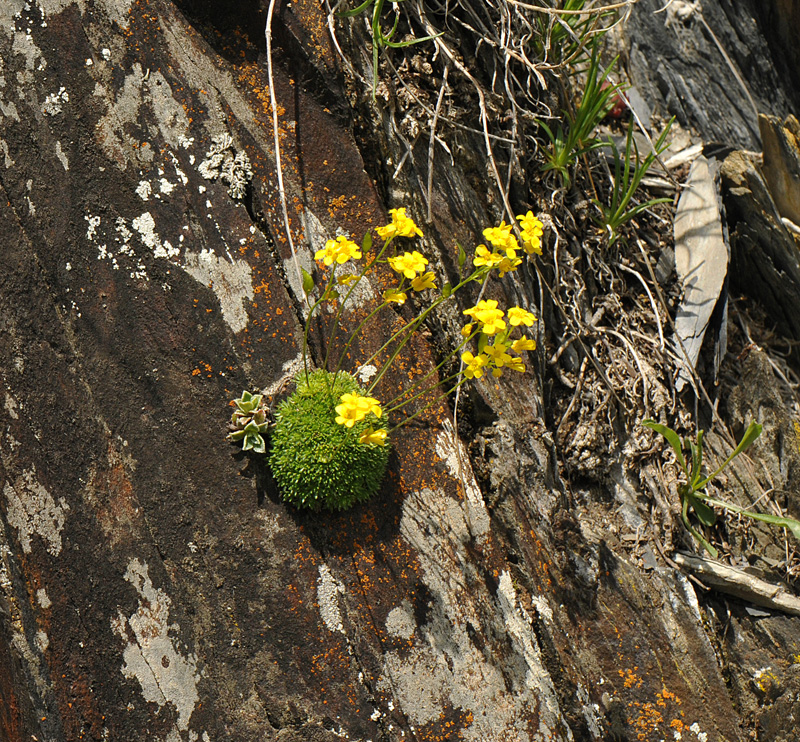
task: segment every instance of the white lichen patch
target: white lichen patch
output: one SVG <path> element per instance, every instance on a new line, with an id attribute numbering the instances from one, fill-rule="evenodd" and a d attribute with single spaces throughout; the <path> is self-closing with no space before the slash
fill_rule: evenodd
<path id="1" fill-rule="evenodd" d="M 321 564 L 319 568 L 319 576 L 317 584 L 317 600 L 321 616 L 326 627 L 332 632 L 345 633 L 338 601 L 340 596 L 344 594 L 344 585 L 332 575 L 327 565 Z"/>
<path id="2" fill-rule="evenodd" d="M 111 619 L 112 630 L 127 642 L 123 654 L 122 674 L 129 678 L 135 678 L 139 683 L 145 700 L 160 705 L 173 704 L 178 714 L 177 725 L 179 730 L 186 731 L 192 714 L 199 699 L 197 685 L 200 678 L 197 668 L 197 660 L 194 654 L 180 652 L 173 637 L 179 633 L 180 627 L 175 623 L 170 623 L 169 618 L 172 601 L 166 593 L 153 585 L 148 573 L 148 566 L 135 558 L 129 562 L 124 578 L 136 588 L 139 595 L 138 609 L 128 617 L 120 610 L 117 617 Z"/>
<path id="3" fill-rule="evenodd" d="M 49 639 L 46 633 L 42 630 L 38 630 L 35 636 L 34 640 L 34 644 L 38 650 L 42 653 L 46 651 L 49 646 Z"/>
<path id="4" fill-rule="evenodd" d="M 416 629 L 416 622 L 410 607 L 404 600 L 404 605 L 398 606 L 391 610 L 388 615 L 386 621 L 386 629 L 390 636 L 407 640 L 412 637 Z"/>
<path id="5" fill-rule="evenodd" d="M 504 569 L 499 580 L 498 598 L 505 621 L 508 634 L 519 653 L 524 657 L 526 668 L 526 683 L 531 690 L 538 692 L 544 706 L 539 712 L 551 723 L 561 717 L 555 687 L 543 663 L 537 640 L 532 630 L 530 616 L 518 601 L 515 588 L 509 572 Z"/>
<path id="6" fill-rule="evenodd" d="M 16 401 L 12 395 L 8 392 L 6 392 L 4 406 L 4 408 L 9 415 L 13 419 L 18 419 L 18 406 Z"/>
<path id="7" fill-rule="evenodd" d="M 576 695 L 580 704 L 582 713 L 586 722 L 593 739 L 600 740 L 604 738 L 602 721 L 599 705 L 590 701 L 588 690 L 580 682 L 577 687 Z"/>
<path id="8" fill-rule="evenodd" d="M 45 543 L 47 551 L 54 556 L 58 556 L 63 548 L 61 535 L 69 506 L 63 497 L 56 501 L 47 489 L 37 481 L 35 468 L 27 469 L 11 484 L 7 482 L 4 486 L 4 493 L 8 502 L 7 511 L 7 520 L 10 525 L 17 529 L 19 541 L 25 553 L 30 553 L 32 549 L 32 537 L 37 534 Z"/>
<path id="9" fill-rule="evenodd" d="M 88 240 L 93 241 L 96 234 L 97 229 L 100 225 L 102 217 L 98 216 L 87 215 L 84 217 L 88 224 L 86 235 Z"/>
<path id="10" fill-rule="evenodd" d="M 187 252 L 184 258 L 183 269 L 204 286 L 211 286 L 220 304 L 223 317 L 235 334 L 246 328 L 248 322 L 247 305 L 255 297 L 252 281 L 252 269 L 245 260 L 228 260 L 217 255 L 212 251 L 203 249 L 200 253 Z"/>
<path id="11" fill-rule="evenodd" d="M 392 693 L 411 723 L 418 726 L 437 720 L 443 714 L 448 688 L 452 681 L 452 675 L 443 656 L 428 649 L 415 648 L 410 654 L 402 658 L 395 652 L 388 652 L 384 659 L 384 673 L 378 683 L 378 690 L 387 693 Z"/>
<path id="12" fill-rule="evenodd" d="M 65 88 L 62 85 L 58 91 L 47 96 L 42 106 L 42 111 L 45 115 L 52 116 L 62 113 L 64 104 L 69 103 L 69 95 Z"/>
<path id="13" fill-rule="evenodd" d="M 243 152 L 236 153 L 231 136 L 226 133 L 212 137 L 212 143 L 204 159 L 198 167 L 200 174 L 207 180 L 215 180 L 219 178 L 222 182 L 228 185 L 228 192 L 231 197 L 238 200 L 243 199 L 246 193 L 247 187 L 253 176 L 252 168 L 248 156 Z"/>
<path id="14" fill-rule="evenodd" d="M 48 609 L 52 604 L 52 603 L 47 594 L 45 588 L 38 588 L 36 595 L 38 604 L 44 609 Z"/>
<path id="15" fill-rule="evenodd" d="M 466 545 L 471 537 L 467 513 L 468 505 L 439 491 L 426 489 L 405 499 L 399 530 L 416 555 L 424 582 L 431 595 L 426 612 L 426 622 L 415 629 L 412 648 L 387 652 L 378 686 L 399 707 L 417 726 L 438 719 L 447 708 L 461 709 L 471 715 L 471 724 L 458 732 L 466 742 L 502 742 L 519 739 L 544 740 L 548 739 L 571 740 L 573 735 L 561 714 L 553 685 L 541 662 L 536 637 L 518 601 L 509 576 L 501 578 L 498 592 L 494 596 L 482 587 Z M 495 652 L 486 649 L 498 643 L 504 650 Z M 476 632 L 483 637 L 480 643 L 472 639 Z"/>
<path id="16" fill-rule="evenodd" d="M 154 257 L 159 258 L 177 258 L 180 254 L 180 249 L 173 247 L 169 241 L 165 240 L 162 242 L 160 237 L 155 228 L 155 221 L 150 212 L 146 212 L 132 220 L 132 227 L 139 235 L 143 243 L 152 250 Z"/>
<path id="17" fill-rule="evenodd" d="M 57 157 L 61 163 L 65 171 L 69 171 L 69 164 L 68 159 L 66 155 L 63 151 L 60 141 L 56 141 L 55 146 L 55 152 Z"/>
<path id="18" fill-rule="evenodd" d="M 377 372 L 377 367 L 372 364 L 367 364 L 359 367 L 356 372 L 356 375 L 362 384 L 366 384 L 374 377 Z"/>
<path id="19" fill-rule="evenodd" d="M 148 200 L 152 192 L 152 187 L 149 181 L 145 180 L 141 180 L 134 192 L 144 201 Z"/>
<path id="20" fill-rule="evenodd" d="M 490 528 L 490 517 L 485 505 L 482 495 L 474 476 L 469 457 L 465 448 L 458 437 L 454 433 L 452 424 L 449 420 L 445 420 L 443 428 L 437 435 L 435 443 L 435 453 L 442 460 L 451 476 L 459 481 L 463 488 L 466 499 L 466 507 L 468 519 L 472 533 L 480 542 L 488 535 Z"/>
<path id="21" fill-rule="evenodd" d="M 133 163 L 138 167 L 151 163 L 155 154 L 149 143 L 141 142 L 133 137 L 128 127 L 140 119 L 140 110 L 143 105 L 150 108 L 161 135 L 168 146 L 176 150 L 181 140 L 186 134 L 189 128 L 188 116 L 180 104 L 173 96 L 168 80 L 158 71 L 146 72 L 139 63 L 135 62 L 119 89 L 115 91 L 113 99 L 109 98 L 108 88 L 101 85 L 96 86 L 94 95 L 106 101 L 107 109 L 95 127 L 97 142 L 109 158 L 114 160 L 121 170 L 126 170 L 128 163 Z"/>

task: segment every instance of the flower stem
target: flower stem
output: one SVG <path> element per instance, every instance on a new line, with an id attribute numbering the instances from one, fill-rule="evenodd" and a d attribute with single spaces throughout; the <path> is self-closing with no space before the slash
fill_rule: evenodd
<path id="1" fill-rule="evenodd" d="M 437 371 L 471 340 L 479 334 L 480 330 L 476 330 L 467 337 L 452 351 L 433 369 L 420 379 L 415 382 L 410 388 L 405 390 L 385 405 L 390 406 L 421 384 L 433 374 Z M 450 379 L 446 379 L 437 383 L 435 386 L 443 384 Z M 461 371 L 455 375 L 460 375 Z"/>
<path id="2" fill-rule="evenodd" d="M 302 351 L 306 384 L 309 384 L 309 376 L 307 356 L 308 337 L 309 333 L 312 316 L 317 307 L 325 300 L 332 283 L 333 277 L 333 270 L 327 284 L 321 296 L 311 307 L 305 323 Z"/>
<path id="3" fill-rule="evenodd" d="M 387 435 L 391 435 L 395 431 L 404 425 L 405 425 L 427 410 L 433 405 L 455 391 L 468 380 L 466 377 L 448 391 L 444 393 L 415 413 L 407 418 L 397 425 L 390 429 Z"/>
<path id="4" fill-rule="evenodd" d="M 447 297 L 440 297 L 408 324 L 398 330 L 376 351 L 367 360 L 364 365 L 369 363 L 382 352 L 403 333 L 409 334 L 402 340 L 371 384 L 367 390 L 367 395 L 374 389 L 416 329 L 428 315 L 438 306 L 455 295 L 458 290 L 466 284 L 478 278 L 484 271 L 478 270 L 463 280 L 453 288 Z"/>
<path id="5" fill-rule="evenodd" d="M 332 325 L 330 337 L 323 364 L 323 368 L 327 369 L 330 350 L 333 344 L 338 324 L 345 305 L 355 288 L 364 277 L 367 272 L 381 257 L 394 238 L 390 236 L 374 259 L 366 263 L 364 267 L 340 303 Z M 331 272 L 331 280 L 333 277 L 335 269 L 332 265 Z"/>

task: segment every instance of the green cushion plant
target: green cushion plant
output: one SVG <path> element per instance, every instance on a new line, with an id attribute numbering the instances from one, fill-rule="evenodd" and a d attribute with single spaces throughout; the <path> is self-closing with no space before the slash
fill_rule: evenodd
<path id="1" fill-rule="evenodd" d="M 381 443 L 365 443 L 361 441 L 378 431 L 388 431 L 387 419 L 370 414 L 349 427 L 336 422 L 341 395 L 348 393 L 363 398 L 363 390 L 350 374 L 339 372 L 335 379 L 331 372 L 318 370 L 310 373 L 297 375 L 297 390 L 277 408 L 271 439 L 270 466 L 284 500 L 298 507 L 317 509 L 344 510 L 375 495 L 384 475 L 389 455 L 389 446 Z M 385 438 L 378 433 L 376 440 Z"/>

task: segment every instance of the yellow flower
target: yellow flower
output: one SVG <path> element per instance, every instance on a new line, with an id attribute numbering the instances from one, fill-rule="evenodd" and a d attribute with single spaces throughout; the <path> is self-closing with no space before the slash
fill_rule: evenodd
<path id="1" fill-rule="evenodd" d="M 489 251 L 486 245 L 481 244 L 476 249 L 476 254 L 473 263 L 476 267 L 485 266 L 492 268 L 502 262 L 504 258 L 501 254 Z"/>
<path id="2" fill-rule="evenodd" d="M 371 426 L 361 433 L 359 439 L 359 443 L 373 445 L 385 446 L 387 431 L 382 429 L 375 430 Z"/>
<path id="3" fill-rule="evenodd" d="M 379 419 L 382 415 L 382 410 L 377 399 L 369 397 L 361 397 L 359 396 L 356 403 L 359 409 L 364 412 L 364 415 L 372 413 Z"/>
<path id="4" fill-rule="evenodd" d="M 522 260 L 513 256 L 503 258 L 501 262 L 497 266 L 499 273 L 499 278 L 503 278 L 506 273 L 515 271 L 522 262 Z M 509 249 L 508 253 L 513 253 L 513 251 Z"/>
<path id="5" fill-rule="evenodd" d="M 366 411 L 362 410 L 357 401 L 359 399 L 357 395 L 346 393 L 341 396 L 340 400 L 341 404 L 337 405 L 335 408 L 337 415 L 335 422 L 348 428 L 352 428 L 355 423 L 366 416 Z"/>
<path id="6" fill-rule="evenodd" d="M 471 317 L 482 324 L 481 331 L 487 335 L 492 335 L 504 329 L 507 324 L 503 321 L 504 311 L 497 309 L 498 302 L 494 300 L 482 300 L 476 306 L 462 312 Z"/>
<path id="7" fill-rule="evenodd" d="M 528 339 L 524 334 L 520 339 L 516 340 L 511 344 L 511 348 L 514 352 L 531 351 L 536 349 L 536 342 L 532 339 Z"/>
<path id="8" fill-rule="evenodd" d="M 325 266 L 330 266 L 335 262 L 342 264 L 351 259 L 360 259 L 362 255 L 358 244 L 341 235 L 334 240 L 328 240 L 324 249 L 320 250 L 315 253 L 315 260 L 323 260 Z"/>
<path id="9" fill-rule="evenodd" d="M 347 274 L 337 278 L 337 283 L 341 285 L 349 286 L 358 279 L 358 276 L 353 274 Z"/>
<path id="10" fill-rule="evenodd" d="M 512 361 L 512 357 L 506 352 L 508 346 L 504 343 L 497 341 L 492 345 L 487 345 L 484 350 L 484 352 L 495 368 L 499 368 Z"/>
<path id="11" fill-rule="evenodd" d="M 413 290 L 418 292 L 427 289 L 436 288 L 434 281 L 436 275 L 432 272 L 428 272 L 424 274 L 416 277 L 411 282 L 411 287 Z"/>
<path id="12" fill-rule="evenodd" d="M 335 407 L 336 414 L 335 423 L 351 428 L 355 423 L 365 418 L 367 414 L 371 413 L 380 419 L 382 412 L 378 400 L 370 397 L 364 397 L 349 393 L 344 393 L 340 399 L 340 404 Z"/>
<path id="13" fill-rule="evenodd" d="M 403 305 L 407 298 L 407 294 L 394 289 L 390 289 L 383 292 L 383 297 L 386 302 L 394 302 L 399 305 Z"/>
<path id="14" fill-rule="evenodd" d="M 325 248 L 317 251 L 314 257 L 315 260 L 322 260 L 326 266 L 330 266 L 335 262 L 338 252 L 336 248 L 336 244 L 333 240 L 329 240 L 326 244 Z"/>
<path id="15" fill-rule="evenodd" d="M 488 363 L 488 358 L 482 354 L 475 356 L 470 352 L 466 352 L 462 354 L 461 359 L 466 365 L 464 372 L 465 376 L 470 379 L 475 378 L 480 378 L 484 373 L 483 369 Z"/>
<path id="16" fill-rule="evenodd" d="M 384 227 L 379 227 L 375 230 L 382 239 L 387 240 L 396 236 L 405 237 L 422 236 L 422 232 L 416 225 L 410 217 L 406 216 L 406 209 L 404 208 L 392 209 L 389 212 L 392 218 L 392 222 Z"/>
<path id="17" fill-rule="evenodd" d="M 521 358 L 517 357 L 511 357 L 505 364 L 506 367 L 518 372 L 525 372 L 526 368 Z"/>
<path id="18" fill-rule="evenodd" d="M 536 318 L 531 312 L 519 307 L 513 307 L 508 310 L 508 320 L 512 326 L 518 326 L 523 324 L 531 327 L 536 320 Z"/>
<path id="19" fill-rule="evenodd" d="M 406 252 L 399 256 L 388 258 L 388 262 L 393 269 L 399 273 L 403 274 L 406 278 L 411 279 L 415 278 L 418 273 L 422 273 L 429 261 L 417 251 L 410 252 Z"/>
<path id="20" fill-rule="evenodd" d="M 468 337 L 472 334 L 473 328 L 473 323 L 469 323 L 463 327 L 461 331 L 462 336 L 466 338 L 467 337 Z"/>
<path id="21" fill-rule="evenodd" d="M 491 227 L 484 230 L 483 235 L 487 241 L 491 243 L 493 247 L 499 250 L 516 250 L 520 248 L 515 236 L 511 233 L 512 225 L 508 225 L 502 220 L 499 227 Z"/>
<path id="22" fill-rule="evenodd" d="M 530 210 L 524 215 L 520 215 L 516 217 L 520 222 L 521 233 L 526 253 L 530 254 L 534 253 L 541 254 L 541 239 L 543 232 L 543 224 Z"/>

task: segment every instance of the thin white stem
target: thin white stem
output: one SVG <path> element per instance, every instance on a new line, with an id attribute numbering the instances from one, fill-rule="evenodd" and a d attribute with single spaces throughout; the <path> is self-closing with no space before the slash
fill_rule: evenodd
<path id="1" fill-rule="evenodd" d="M 265 31 L 268 79 L 274 138 L 274 150 L 278 187 L 284 221 L 284 227 L 297 275 L 298 284 L 302 287 L 303 277 L 293 240 L 290 226 L 286 194 L 283 181 L 278 122 L 278 114 L 274 83 L 272 59 L 272 32 L 271 27 L 276 0 L 270 0 L 267 16 Z"/>

